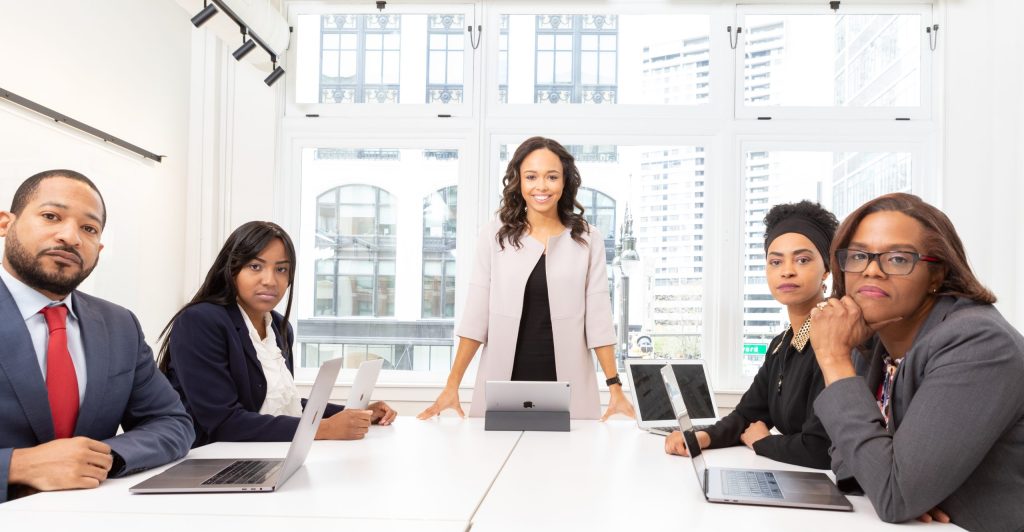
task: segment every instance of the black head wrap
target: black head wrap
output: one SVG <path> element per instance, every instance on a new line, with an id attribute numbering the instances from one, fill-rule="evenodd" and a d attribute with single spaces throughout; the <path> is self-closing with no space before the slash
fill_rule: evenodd
<path id="1" fill-rule="evenodd" d="M 782 234 L 791 233 L 801 234 L 810 240 L 822 258 L 827 271 L 830 271 L 829 251 L 832 241 L 832 235 L 811 219 L 800 215 L 794 215 L 782 219 L 772 227 L 770 231 L 766 232 L 764 246 L 766 254 L 772 241 Z"/>

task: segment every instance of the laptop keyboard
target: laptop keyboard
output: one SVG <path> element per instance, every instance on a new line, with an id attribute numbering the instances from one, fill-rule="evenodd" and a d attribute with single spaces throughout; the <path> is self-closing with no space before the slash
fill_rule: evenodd
<path id="1" fill-rule="evenodd" d="M 723 490 L 725 495 L 743 496 L 778 499 L 784 498 L 782 493 L 774 476 L 771 472 L 748 471 L 722 470 Z"/>
<path id="2" fill-rule="evenodd" d="M 678 424 L 674 425 L 653 427 L 650 429 L 652 430 L 664 431 L 666 433 L 671 433 L 680 430 Z M 712 425 L 701 425 L 692 427 L 694 432 L 705 430 Z"/>
<path id="3" fill-rule="evenodd" d="M 281 462 L 274 461 L 252 460 L 240 460 L 223 469 L 202 483 L 202 485 L 228 485 L 251 484 L 260 484 L 265 482 L 271 470 Z"/>

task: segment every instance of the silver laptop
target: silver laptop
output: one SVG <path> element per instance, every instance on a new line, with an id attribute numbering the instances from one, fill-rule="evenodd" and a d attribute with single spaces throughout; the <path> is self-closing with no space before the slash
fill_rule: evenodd
<path id="1" fill-rule="evenodd" d="M 341 367 L 342 359 L 331 359 L 321 366 L 285 459 L 188 459 L 130 488 L 130 493 L 183 493 L 275 491 L 294 474 L 305 461 L 319 425 L 331 391 Z"/>
<path id="2" fill-rule="evenodd" d="M 684 405 L 692 417 L 691 421 L 697 431 L 715 423 L 718 419 L 718 411 L 706 366 L 702 360 L 672 359 L 626 359 L 626 371 L 637 412 L 636 418 L 639 428 L 655 434 L 667 435 L 679 428 L 669 400 L 661 374 L 661 370 L 666 364 L 671 366 L 681 387 Z"/>
<path id="3" fill-rule="evenodd" d="M 353 381 L 348 400 L 345 404 L 345 408 L 349 408 L 362 410 L 367 408 L 384 361 L 383 359 L 375 359 L 362 362 Z"/>
<path id="4" fill-rule="evenodd" d="M 570 403 L 571 395 L 569 382 L 555 381 L 485 381 L 486 411 L 537 411 L 566 412 L 570 410 Z"/>
<path id="5" fill-rule="evenodd" d="M 661 371 L 666 390 L 689 452 L 690 458 L 706 500 L 710 502 L 848 511 L 852 511 L 852 505 L 826 474 L 814 472 L 741 469 L 708 467 L 695 436 L 692 424 L 684 403 L 680 387 L 671 366 L 665 366 Z"/>

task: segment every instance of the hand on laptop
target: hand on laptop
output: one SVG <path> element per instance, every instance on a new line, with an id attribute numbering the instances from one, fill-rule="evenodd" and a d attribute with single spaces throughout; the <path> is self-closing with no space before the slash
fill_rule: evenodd
<path id="1" fill-rule="evenodd" d="M 393 422 L 398 413 L 382 401 L 377 401 L 369 405 L 369 409 L 372 411 L 371 424 L 378 424 L 384 426 L 389 425 Z"/>
<path id="2" fill-rule="evenodd" d="M 635 412 L 633 406 L 625 396 L 620 385 L 614 385 L 609 387 L 610 397 L 608 407 L 600 421 L 604 421 L 614 414 L 621 414 L 631 418 L 635 419 Z"/>
<path id="3" fill-rule="evenodd" d="M 741 435 L 740 438 L 743 444 L 752 449 L 754 444 L 758 441 L 770 435 L 770 430 L 764 422 L 760 421 L 752 422 Z"/>
<path id="4" fill-rule="evenodd" d="M 684 439 L 680 431 L 673 431 L 665 440 L 665 453 L 683 456 L 689 456 Z M 710 444 L 710 438 L 706 431 L 699 431 L 695 434 L 701 449 L 707 448 Z"/>
<path id="5" fill-rule="evenodd" d="M 368 431 L 371 424 L 373 411 L 371 410 L 346 409 L 330 417 L 323 419 L 316 433 L 316 439 L 323 440 L 353 440 L 362 439 Z"/>
<path id="6" fill-rule="evenodd" d="M 455 410 L 458 415 L 464 418 L 465 414 L 461 407 L 457 388 L 452 388 L 446 387 L 441 393 L 433 404 L 420 413 L 417 418 L 423 420 L 440 415 L 445 410 L 450 408 Z"/>
<path id="7" fill-rule="evenodd" d="M 70 489 L 95 488 L 106 478 L 113 462 L 110 447 L 105 443 L 85 437 L 76 437 L 54 440 L 34 447 L 15 449 L 12 454 L 9 469 L 8 483 L 24 485 L 42 491 L 48 491 Z"/>

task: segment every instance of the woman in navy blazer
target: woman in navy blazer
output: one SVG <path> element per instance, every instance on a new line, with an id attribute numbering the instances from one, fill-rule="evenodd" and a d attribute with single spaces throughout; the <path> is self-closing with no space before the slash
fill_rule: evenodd
<path id="1" fill-rule="evenodd" d="M 249 222 L 239 227 L 229 236 L 209 272 L 203 285 L 191 301 L 174 316 L 163 332 L 164 340 L 160 350 L 159 365 L 179 394 L 194 423 L 197 437 L 194 446 L 221 441 L 291 441 L 298 426 L 299 416 L 261 413 L 270 388 L 275 401 L 282 403 L 284 410 L 298 410 L 297 395 L 291 376 L 293 369 L 291 354 L 292 329 L 288 323 L 292 299 L 291 286 L 294 279 L 295 252 L 290 237 L 278 225 L 268 222 Z M 390 424 L 397 414 L 383 402 L 375 402 L 366 410 L 345 411 L 342 406 L 328 405 L 316 437 L 320 439 L 359 439 L 365 435 L 371 423 Z M 272 310 L 281 300 L 286 291 L 289 298 L 284 316 Z M 280 370 L 281 357 L 287 372 L 279 371 L 268 381 L 268 370 Z M 276 350 L 268 339 L 268 335 L 276 340 Z"/>

